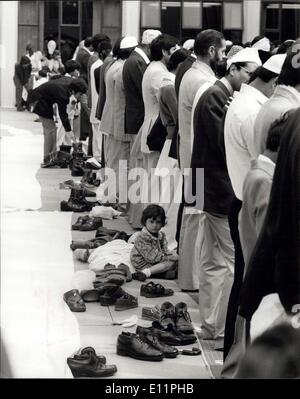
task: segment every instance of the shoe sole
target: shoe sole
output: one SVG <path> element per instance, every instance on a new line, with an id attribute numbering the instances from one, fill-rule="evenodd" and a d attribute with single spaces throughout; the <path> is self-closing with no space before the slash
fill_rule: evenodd
<path id="1" fill-rule="evenodd" d="M 138 360 L 147 361 L 162 361 L 164 357 L 163 353 L 161 356 L 150 356 L 140 355 L 130 351 L 121 349 L 117 347 L 117 355 L 130 357 Z"/>
<path id="2" fill-rule="evenodd" d="M 137 308 L 138 306 L 138 304 L 135 305 L 123 307 L 121 306 L 115 306 L 115 310 L 118 311 L 126 310 L 134 308 Z"/>
<path id="3" fill-rule="evenodd" d="M 174 353 L 164 353 L 163 351 L 163 353 L 166 359 L 167 358 L 176 358 L 178 354 L 178 352 Z"/>
<path id="4" fill-rule="evenodd" d="M 72 374 L 74 377 L 75 378 L 97 378 L 108 377 L 113 375 L 117 372 L 115 370 L 104 372 L 101 375 L 97 376 L 92 376 L 88 374 L 90 373 L 73 372 L 71 369 Z"/>
<path id="5" fill-rule="evenodd" d="M 140 293 L 140 296 L 143 296 L 147 298 L 153 298 L 166 297 L 173 296 L 174 294 L 174 292 L 171 293 L 166 295 L 158 295 L 146 293 Z"/>

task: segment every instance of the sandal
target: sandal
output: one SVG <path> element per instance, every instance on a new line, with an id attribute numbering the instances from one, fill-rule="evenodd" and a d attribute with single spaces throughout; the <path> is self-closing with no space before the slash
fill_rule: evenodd
<path id="1" fill-rule="evenodd" d="M 154 282 L 150 281 L 150 282 L 146 284 L 142 284 L 140 290 L 140 295 L 148 298 L 163 297 L 172 296 L 175 292 L 171 289 L 167 289 L 160 284 L 155 284 Z"/>
<path id="2" fill-rule="evenodd" d="M 72 312 L 82 312 L 86 311 L 86 306 L 77 289 L 72 289 L 64 294 L 63 297 L 64 300 L 67 304 Z"/>

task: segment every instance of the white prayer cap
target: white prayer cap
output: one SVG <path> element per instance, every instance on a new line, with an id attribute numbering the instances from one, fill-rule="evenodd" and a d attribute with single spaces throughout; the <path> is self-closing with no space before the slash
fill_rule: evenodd
<path id="1" fill-rule="evenodd" d="M 138 45 L 137 39 L 135 37 L 131 36 L 126 36 L 121 40 L 120 45 L 120 49 L 126 49 L 134 47 Z"/>
<path id="2" fill-rule="evenodd" d="M 194 48 L 194 46 L 195 40 L 193 39 L 189 39 L 185 41 L 183 45 L 183 48 L 187 50 L 190 50 Z"/>
<path id="3" fill-rule="evenodd" d="M 239 51 L 233 56 L 227 60 L 227 69 L 229 69 L 232 64 L 236 63 L 240 63 L 251 62 L 255 63 L 259 66 L 263 65 L 262 64 L 257 49 L 249 48 L 243 48 L 243 49 Z"/>
<path id="4" fill-rule="evenodd" d="M 56 48 L 56 42 L 54 40 L 50 40 L 47 45 L 47 48 L 50 55 L 52 55 L 54 52 Z"/>
<path id="5" fill-rule="evenodd" d="M 142 44 L 147 44 L 147 45 L 151 44 L 154 39 L 160 35 L 161 35 L 161 32 L 158 30 L 148 29 L 143 32 L 142 39 Z"/>
<path id="6" fill-rule="evenodd" d="M 270 51 L 271 47 L 270 42 L 268 38 L 265 37 L 263 38 L 252 45 L 252 48 L 256 48 L 258 50 L 262 50 L 268 52 Z"/>
<path id="7" fill-rule="evenodd" d="M 263 68 L 275 73 L 275 74 L 279 75 L 281 71 L 283 64 L 286 58 L 286 54 L 277 54 L 272 56 L 263 64 Z"/>
<path id="8" fill-rule="evenodd" d="M 233 42 L 229 40 L 226 40 L 226 48 L 228 46 L 232 46 L 233 44 Z"/>

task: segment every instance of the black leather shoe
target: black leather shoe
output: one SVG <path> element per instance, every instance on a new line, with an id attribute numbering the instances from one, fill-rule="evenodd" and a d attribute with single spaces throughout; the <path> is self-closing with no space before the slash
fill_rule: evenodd
<path id="1" fill-rule="evenodd" d="M 73 359 L 74 358 L 76 360 L 80 360 L 84 361 L 85 360 L 88 365 L 90 361 L 94 363 L 99 361 L 100 362 L 104 364 L 106 364 L 107 361 L 105 356 L 99 355 L 97 355 L 95 349 L 92 347 L 86 347 L 82 349 L 80 354 L 78 355 L 74 355 Z"/>
<path id="2" fill-rule="evenodd" d="M 177 349 L 171 346 L 159 341 L 157 336 L 148 332 L 144 333 L 141 327 L 139 325 L 136 330 L 136 332 L 141 338 L 143 340 L 153 347 L 154 348 L 162 352 L 166 358 L 175 358 L 178 354 L 179 353 Z"/>
<path id="3" fill-rule="evenodd" d="M 123 332 L 118 336 L 117 345 L 117 354 L 123 356 L 127 356 L 138 360 L 151 361 L 159 361 L 163 360 L 164 356 L 162 352 L 156 349 L 149 345 L 141 339 L 138 335 L 127 332 Z"/>
<path id="4" fill-rule="evenodd" d="M 85 221 L 89 219 L 89 218 L 88 214 L 87 216 L 81 217 L 78 218 L 76 222 L 76 224 L 75 222 L 72 226 L 72 230 L 79 230 L 79 228 Z"/>
<path id="5" fill-rule="evenodd" d="M 93 361 L 91 354 L 89 354 L 88 364 L 86 364 L 87 360 L 85 359 L 77 360 L 73 358 L 67 358 L 67 363 L 71 370 L 73 375 L 75 378 L 86 377 L 95 378 L 102 377 L 106 377 L 114 375 L 117 371 L 117 367 L 114 365 L 107 365 L 99 361 L 97 362 Z"/>
<path id="6" fill-rule="evenodd" d="M 187 309 L 187 305 L 183 302 L 179 302 L 181 303 L 176 304 L 175 309 L 176 325 L 176 329 L 181 332 L 187 334 L 192 334 L 194 330 L 192 324 L 191 318 Z"/>
<path id="7" fill-rule="evenodd" d="M 123 297 L 126 293 L 120 286 L 116 285 L 116 286 L 106 289 L 103 295 L 100 295 L 100 302 L 101 306 L 106 306 L 113 305 L 116 303 L 117 299 Z"/>
<path id="8" fill-rule="evenodd" d="M 115 303 L 115 310 L 118 311 L 126 310 L 138 307 L 138 302 L 137 298 L 127 293 L 125 293 L 125 295 L 117 299 Z"/>
<path id="9" fill-rule="evenodd" d="M 103 226 L 103 221 L 101 217 L 89 217 L 79 226 L 79 230 L 82 231 L 90 231 L 97 230 L 97 228 Z"/>
<path id="10" fill-rule="evenodd" d="M 197 340 L 196 336 L 192 334 L 184 334 L 178 331 L 173 324 L 170 324 L 166 327 L 162 326 L 160 322 L 156 321 L 153 321 L 152 325 L 153 333 L 157 335 L 160 341 L 161 341 L 169 345 L 181 346 L 195 343 Z"/>
<path id="11" fill-rule="evenodd" d="M 97 202 L 90 202 L 85 199 L 84 194 L 84 190 L 79 187 L 73 187 L 71 190 L 70 196 L 68 200 L 69 201 L 63 201 L 60 203 L 60 207 L 61 211 L 83 212 L 87 212 L 91 210 L 93 206 L 97 205 Z"/>

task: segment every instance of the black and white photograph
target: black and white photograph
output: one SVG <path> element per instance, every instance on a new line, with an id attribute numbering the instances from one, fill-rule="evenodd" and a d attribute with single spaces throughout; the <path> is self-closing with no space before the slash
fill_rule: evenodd
<path id="1" fill-rule="evenodd" d="M 200 396 L 202 381 L 273 380 L 300 379 L 300 0 L 195 0 L 191 1 L 125 0 L 28 1 L 0 1 L 0 158 L 1 248 L 0 379 L 5 380 L 98 380 L 100 394 L 143 398 L 153 395 Z"/>

